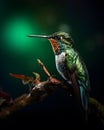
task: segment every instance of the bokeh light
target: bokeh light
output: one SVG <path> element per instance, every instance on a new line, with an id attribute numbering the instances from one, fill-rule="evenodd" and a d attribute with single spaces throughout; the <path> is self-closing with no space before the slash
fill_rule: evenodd
<path id="1" fill-rule="evenodd" d="M 27 15 L 27 18 L 24 14 L 24 16 L 18 15 L 16 17 L 12 16 L 5 24 L 3 32 L 3 41 L 5 42 L 4 47 L 10 51 L 14 52 L 25 53 L 29 52 L 33 48 L 33 44 L 31 44 L 39 39 L 32 39 L 27 37 L 27 35 L 32 34 L 34 34 L 40 32 L 38 25 L 34 22 L 34 24 L 33 26 L 31 20 Z"/>
<path id="2" fill-rule="evenodd" d="M 46 35 L 51 34 L 57 31 L 64 31 L 70 33 L 76 45 L 78 51 L 83 58 L 87 66 L 90 78 L 91 86 L 91 91 L 90 96 L 95 98 L 103 104 L 104 104 L 104 80 L 103 76 L 104 70 L 104 12 L 104 6 L 103 2 L 97 1 L 91 1 L 86 0 L 82 1 L 72 0 L 59 1 L 53 0 L 1 0 L 0 3 L 0 28 L 1 26 L 0 33 L 0 86 L 3 90 L 7 92 L 14 98 L 18 97 L 22 94 L 29 92 L 28 86 L 24 86 L 21 81 L 10 76 L 9 73 L 23 74 L 27 76 L 33 76 L 32 72 L 36 72 L 40 74 L 41 78 L 41 81 L 47 80 L 47 76 L 37 62 L 37 59 L 40 59 L 44 64 L 52 76 L 59 79 L 62 79 L 56 69 L 55 62 L 55 58 L 50 44 L 47 39 L 31 38 L 26 36 L 32 34 L 42 35 Z M 74 129 L 75 126 L 78 130 L 78 126 L 80 123 L 82 127 L 83 121 L 79 119 L 81 118 L 75 109 L 73 100 L 73 96 L 69 96 L 69 94 L 62 90 L 57 89 L 58 91 L 41 102 L 23 109 L 22 112 L 15 113 L 12 120 L 4 120 L 3 126 L 5 126 L 10 129 L 15 127 L 21 129 L 22 128 L 38 128 L 46 129 L 51 127 L 60 129 L 64 128 L 69 128 Z M 98 127 L 99 121 L 97 120 L 93 125 L 92 120 L 94 118 L 91 118 L 91 122 L 89 128 L 96 128 L 101 129 Z M 0 127 L 2 129 L 1 122 Z"/>

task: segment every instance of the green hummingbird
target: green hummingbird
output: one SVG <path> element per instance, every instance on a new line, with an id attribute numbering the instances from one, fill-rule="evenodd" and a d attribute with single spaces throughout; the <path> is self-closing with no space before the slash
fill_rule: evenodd
<path id="1" fill-rule="evenodd" d="M 32 37 L 45 38 L 49 40 L 52 46 L 53 51 L 55 56 L 55 61 L 57 70 L 64 80 L 68 82 L 69 87 L 72 86 L 73 90 L 73 95 L 74 95 L 76 100 L 79 105 L 83 110 L 88 111 L 88 101 L 90 86 L 89 76 L 87 68 L 85 64 L 77 50 L 75 46 L 75 44 L 70 34 L 69 34 L 65 32 L 56 32 L 51 35 L 29 35 L 29 37 Z"/>

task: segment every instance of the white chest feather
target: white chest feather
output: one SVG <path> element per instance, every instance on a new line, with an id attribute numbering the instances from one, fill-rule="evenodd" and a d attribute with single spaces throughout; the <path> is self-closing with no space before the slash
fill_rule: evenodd
<path id="1" fill-rule="evenodd" d="M 57 65 L 63 66 L 65 63 L 65 52 L 63 52 L 60 54 L 55 56 L 56 63 L 56 67 L 59 67 Z"/>
<path id="2" fill-rule="evenodd" d="M 55 58 L 56 66 L 57 70 L 62 77 L 66 80 L 67 80 L 68 83 L 71 84 L 71 82 L 67 76 L 66 78 L 67 73 L 66 69 L 65 66 L 66 68 L 65 61 L 65 52 L 63 52 L 60 54 L 55 56 Z"/>
<path id="3" fill-rule="evenodd" d="M 65 52 L 63 52 L 60 54 L 55 56 L 55 58 L 56 66 L 57 70 L 64 79 L 66 79 L 63 74 L 63 73 L 65 69 Z"/>

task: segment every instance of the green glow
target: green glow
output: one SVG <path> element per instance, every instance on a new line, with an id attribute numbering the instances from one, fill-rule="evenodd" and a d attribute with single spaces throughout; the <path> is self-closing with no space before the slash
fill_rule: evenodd
<path id="1" fill-rule="evenodd" d="M 19 17 L 13 18 L 9 20 L 8 21 L 5 25 L 4 33 L 3 34 L 3 38 L 5 42 L 5 47 L 12 51 L 18 52 L 18 50 L 20 54 L 21 53 L 27 52 L 32 50 L 30 49 L 32 49 L 34 45 L 31 43 L 33 43 L 39 39 L 32 39 L 27 37 L 27 35 L 31 34 L 35 34 L 36 32 L 36 35 L 39 31 L 39 30 L 36 24 L 32 24 L 32 20 L 31 22 L 30 18 L 26 17 L 21 17 L 21 16 Z"/>

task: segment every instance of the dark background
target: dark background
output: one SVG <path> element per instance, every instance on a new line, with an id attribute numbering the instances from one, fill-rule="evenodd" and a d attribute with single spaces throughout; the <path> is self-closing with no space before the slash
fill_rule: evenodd
<path id="1" fill-rule="evenodd" d="M 41 74 L 41 79 L 46 80 L 47 78 L 37 62 L 38 57 L 46 66 L 51 74 L 58 78 L 61 78 L 57 72 L 55 66 L 54 59 L 54 55 L 52 51 L 51 47 L 48 41 L 43 39 L 30 39 L 25 36 L 31 34 L 51 34 L 58 31 L 65 31 L 71 34 L 76 44 L 77 49 L 84 59 L 88 69 L 90 78 L 91 85 L 91 89 L 90 96 L 96 99 L 104 105 L 104 84 L 103 80 L 104 66 L 104 20 L 104 7 L 103 2 L 99 1 L 85 0 L 84 1 L 78 0 L 66 0 L 62 1 L 50 0 L 51 1 L 45 0 L 1 0 L 0 3 L 0 86 L 2 90 L 10 94 L 14 99 L 24 93 L 28 92 L 28 88 L 22 84 L 20 80 L 10 77 L 9 73 L 24 74 L 29 76 L 33 76 L 32 72 L 37 72 Z M 22 126 L 34 127 L 53 128 L 62 128 L 72 128 L 83 125 L 81 118 L 80 113 L 79 114 L 74 106 L 73 100 L 64 92 L 59 89 L 56 93 L 51 96 L 46 98 L 43 102 L 26 108 L 16 113 L 8 120 L 4 122 L 2 126 L 5 126 L 6 123 L 8 127 L 13 125 L 14 123 L 16 127 Z"/>

